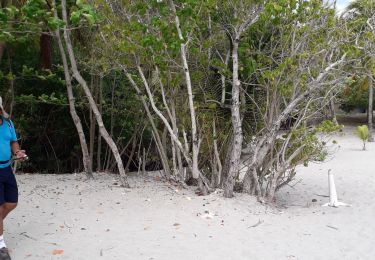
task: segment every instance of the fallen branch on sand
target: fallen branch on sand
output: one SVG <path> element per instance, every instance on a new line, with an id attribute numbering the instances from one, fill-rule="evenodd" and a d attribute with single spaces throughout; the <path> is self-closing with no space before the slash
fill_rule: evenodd
<path id="1" fill-rule="evenodd" d="M 329 195 L 315 194 L 314 193 L 315 196 L 324 197 L 329 197 Z"/>
<path id="2" fill-rule="evenodd" d="M 333 226 L 328 225 L 326 226 L 332 229 L 338 230 L 339 229 Z"/>
<path id="3" fill-rule="evenodd" d="M 254 228 L 260 225 L 265 221 L 263 220 L 258 219 L 260 220 L 255 224 L 251 226 L 247 227 L 250 228 Z"/>
<path id="4" fill-rule="evenodd" d="M 35 241 L 37 241 L 37 239 L 28 235 L 27 234 L 26 232 L 23 232 L 19 234 Z"/>

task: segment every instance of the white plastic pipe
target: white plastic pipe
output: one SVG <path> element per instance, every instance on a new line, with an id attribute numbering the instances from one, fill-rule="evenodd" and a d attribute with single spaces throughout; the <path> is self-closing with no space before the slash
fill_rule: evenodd
<path id="1" fill-rule="evenodd" d="M 324 204 L 323 206 L 337 207 L 342 206 L 349 206 L 348 204 L 341 202 L 338 201 L 337 193 L 334 181 L 334 177 L 330 169 L 328 172 L 328 173 L 329 195 L 330 199 L 329 203 Z"/>

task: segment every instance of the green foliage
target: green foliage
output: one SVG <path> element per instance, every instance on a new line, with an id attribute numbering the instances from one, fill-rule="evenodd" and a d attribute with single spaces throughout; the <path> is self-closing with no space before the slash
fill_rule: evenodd
<path id="1" fill-rule="evenodd" d="M 98 14 L 91 5 L 87 4 L 83 4 L 82 1 L 77 1 L 77 5 L 73 10 L 70 16 L 70 20 L 75 27 L 81 23 L 85 23 L 86 22 L 91 26 L 100 21 L 100 17 Z"/>
<path id="2" fill-rule="evenodd" d="M 341 130 L 344 127 L 341 125 L 337 125 L 333 122 L 329 120 L 326 120 L 313 127 L 300 127 L 292 130 L 290 139 L 286 154 L 289 156 L 293 154 L 296 150 L 302 148 L 301 152 L 292 160 L 291 165 L 292 168 L 302 164 L 307 167 L 310 161 L 314 161 L 323 162 L 327 157 L 329 152 L 325 149 L 326 143 L 324 136 L 328 136 L 333 133 Z M 280 140 L 279 138 L 280 147 L 289 135 L 285 134 Z"/>
<path id="3" fill-rule="evenodd" d="M 48 27 L 52 29 L 53 30 L 63 27 L 65 24 L 61 19 L 54 17 L 50 17 L 47 19 L 47 23 Z"/>
<path id="4" fill-rule="evenodd" d="M 363 141 L 363 150 L 366 150 L 366 143 L 369 139 L 370 136 L 368 127 L 366 126 L 368 125 L 361 125 L 363 126 L 358 126 L 356 130 L 356 133 L 359 138 Z"/>
<path id="5" fill-rule="evenodd" d="M 183 142 L 182 129 L 186 132 L 189 143 L 191 136 L 191 119 L 189 114 L 185 75 L 181 65 L 181 44 L 185 44 L 193 89 L 194 102 L 201 140 L 200 167 L 206 172 L 212 171 L 213 141 L 217 141 L 221 160 L 225 160 L 232 129 L 230 111 L 232 82 L 231 40 L 235 29 L 245 23 L 253 7 L 262 6 L 259 21 L 245 30 L 241 36 L 239 48 L 239 71 L 242 84 L 241 110 L 245 140 L 250 141 L 252 136 L 260 137 L 270 128 L 277 115 L 299 94 L 306 90 L 327 64 L 328 57 L 334 60 L 345 52 L 352 58 L 363 53 L 361 49 L 345 41 L 333 11 L 322 6 L 321 1 L 283 0 L 262 1 L 252 0 L 231 1 L 197 0 L 183 0 L 175 1 L 183 39 L 179 37 L 175 24 L 175 18 L 168 1 L 147 0 L 122 1 L 67 1 L 69 24 L 75 53 L 80 71 L 92 89 L 94 96 L 101 101 L 103 119 L 120 148 L 124 148 L 134 131 L 145 128 L 141 134 L 142 142 L 137 142 L 137 151 L 151 146 L 150 159 L 157 161 L 158 155 L 151 133 L 151 127 L 144 122 L 146 115 L 136 93 L 124 75 L 122 68 L 127 68 L 141 89 L 141 96 L 149 101 L 137 71 L 138 64 L 144 70 L 146 79 L 150 85 L 157 106 L 170 121 L 169 115 L 163 100 L 161 82 L 169 105 L 174 105 L 179 136 Z M 39 66 L 40 34 L 66 26 L 61 19 L 53 16 L 53 11 L 44 0 L 29 0 L 22 6 L 0 10 L 0 40 L 6 40 L 11 51 L 7 62 L 1 63 L 0 83 L 3 93 L 8 93 L 12 83 L 15 87 L 15 99 L 14 118 L 26 146 L 32 149 L 32 159 L 30 169 L 50 172 L 80 169 L 81 155 L 76 133 L 70 117 L 67 102 L 64 76 L 56 43 L 52 41 L 53 67 L 49 70 L 41 70 Z M 302 147 L 301 152 L 291 162 L 292 167 L 314 160 L 323 161 L 327 154 L 324 149 L 325 143 L 317 137 L 322 134 L 329 134 L 341 128 L 330 121 L 325 121 L 319 125 L 312 127 L 297 126 L 286 130 L 284 138 L 277 139 L 274 149 L 268 156 L 277 154 L 284 149 L 286 158 Z M 89 135 L 90 110 L 77 82 L 73 81 L 78 112 L 84 123 L 85 134 Z M 303 103 L 290 113 L 290 117 L 298 116 L 304 111 L 309 112 L 319 110 L 323 102 L 313 100 L 312 104 Z M 156 127 L 161 134 L 164 130 L 164 124 L 154 115 Z M 224 76 L 225 99 L 222 105 L 222 76 Z M 216 137 L 212 133 L 213 121 L 217 129 Z M 370 68 L 371 59 L 365 59 L 366 68 Z M 284 148 L 285 140 L 290 135 L 290 143 Z M 14 19 L 19 22 L 10 26 L 8 22 Z M 366 37 L 373 37 L 367 33 L 361 39 L 361 45 Z M 125 149 L 123 159 L 127 159 L 129 151 Z M 160 79 L 156 77 L 156 66 L 160 73 Z M 61 14 L 61 6 L 54 6 L 57 10 Z M 326 95 L 326 89 L 322 89 L 322 96 Z M 327 89 L 333 87 L 327 82 Z M 109 153 L 103 145 L 103 152 Z M 39 148 L 34 143 L 41 143 Z"/>
<path id="6" fill-rule="evenodd" d="M 356 130 L 356 133 L 359 138 L 363 141 L 367 141 L 369 137 L 369 131 L 367 125 L 361 125 L 363 126 L 358 126 Z"/>
<path id="7" fill-rule="evenodd" d="M 343 109 L 347 111 L 355 107 L 366 108 L 368 105 L 368 76 L 372 74 L 372 76 L 375 75 L 375 65 L 373 57 L 375 50 L 374 40 L 375 38 L 375 32 L 373 29 L 375 25 L 374 20 L 372 19 L 375 8 L 375 2 L 372 0 L 356 0 L 351 2 L 347 9 L 348 14 L 345 18 L 350 29 L 349 33 L 353 42 L 345 46 L 349 56 L 357 61 L 356 69 L 348 68 L 353 71 L 352 82 L 348 83 L 342 97 Z"/>
<path id="8" fill-rule="evenodd" d="M 321 133 L 328 134 L 342 130 L 345 127 L 342 125 L 338 125 L 333 122 L 334 121 L 328 120 L 324 120 L 323 122 L 318 125 L 317 125 L 315 129 L 316 133 Z"/>
<path id="9" fill-rule="evenodd" d="M 348 112 L 354 108 L 360 108 L 364 110 L 366 110 L 368 106 L 368 77 L 363 77 L 353 76 L 346 86 L 342 92 L 340 96 L 342 103 L 341 107 L 343 110 Z"/>

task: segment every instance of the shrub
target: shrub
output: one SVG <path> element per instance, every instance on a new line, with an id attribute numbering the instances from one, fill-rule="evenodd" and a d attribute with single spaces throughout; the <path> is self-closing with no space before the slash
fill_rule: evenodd
<path id="1" fill-rule="evenodd" d="M 368 141 L 369 137 L 369 130 L 367 126 L 368 125 L 361 125 L 363 126 L 358 126 L 356 132 L 357 136 L 363 141 L 363 150 L 366 150 L 366 142 Z"/>

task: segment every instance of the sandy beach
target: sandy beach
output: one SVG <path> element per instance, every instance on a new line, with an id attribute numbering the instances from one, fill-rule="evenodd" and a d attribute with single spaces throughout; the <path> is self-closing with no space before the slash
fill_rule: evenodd
<path id="1" fill-rule="evenodd" d="M 147 176 L 130 175 L 131 190 L 119 187 L 116 175 L 96 174 L 96 180 L 88 180 L 81 174 L 57 175 L 23 174 L 17 175 L 20 194 L 19 207 L 5 220 L 5 238 L 14 260 L 31 259 L 73 259 L 77 260 L 122 259 L 164 259 L 302 259 L 375 259 L 375 171 L 375 143 L 369 143 L 367 151 L 362 151 L 362 144 L 354 134 L 354 127 L 346 127 L 343 133 L 333 137 L 338 143 L 336 150 L 325 163 L 311 164 L 307 167 L 300 167 L 295 181 L 277 194 L 277 207 L 259 204 L 254 197 L 238 193 L 234 199 L 224 199 L 220 190 L 205 197 L 196 197 L 193 186 L 187 189 L 162 181 L 151 174 Z M 339 200 L 352 206 L 339 208 L 321 207 L 327 200 L 328 190 L 327 173 L 330 168 L 334 174 Z"/>

